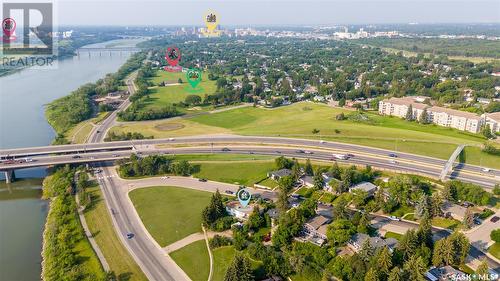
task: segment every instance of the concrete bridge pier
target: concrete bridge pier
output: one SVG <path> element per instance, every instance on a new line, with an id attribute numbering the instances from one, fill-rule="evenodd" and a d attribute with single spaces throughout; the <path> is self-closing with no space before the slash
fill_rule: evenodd
<path id="1" fill-rule="evenodd" d="M 6 183 L 12 183 L 15 179 L 15 174 L 14 170 L 6 170 L 8 171 L 4 171 Z"/>

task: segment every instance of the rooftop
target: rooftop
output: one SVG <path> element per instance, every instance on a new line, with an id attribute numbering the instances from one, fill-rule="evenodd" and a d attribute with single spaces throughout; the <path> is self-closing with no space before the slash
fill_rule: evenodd
<path id="1" fill-rule="evenodd" d="M 307 224 L 307 225 L 317 230 L 322 226 L 326 224 L 331 220 L 325 216 L 319 215 L 314 217 L 305 223 Z"/>
<path id="2" fill-rule="evenodd" d="M 270 174 L 278 177 L 282 177 L 291 175 L 291 170 L 289 169 L 281 169 L 279 170 L 270 172 Z"/>
<path id="3" fill-rule="evenodd" d="M 448 265 L 442 267 L 436 268 L 432 268 L 428 271 L 425 274 L 428 279 L 432 281 L 445 280 L 459 280 L 457 277 L 464 275 L 465 273 L 452 267 Z"/>
<path id="4" fill-rule="evenodd" d="M 367 192 L 373 192 L 377 187 L 377 186 L 370 182 L 362 182 L 360 183 L 355 185 L 350 188 L 350 190 L 363 190 Z"/>

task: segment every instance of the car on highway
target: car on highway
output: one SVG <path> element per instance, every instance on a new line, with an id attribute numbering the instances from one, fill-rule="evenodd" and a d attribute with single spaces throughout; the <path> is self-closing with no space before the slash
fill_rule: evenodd
<path id="1" fill-rule="evenodd" d="M 2 164 L 6 164 L 6 165 L 10 164 L 14 164 L 15 162 L 15 160 L 5 160 L 7 161 L 3 161 Z"/>
<path id="2" fill-rule="evenodd" d="M 490 222 L 496 223 L 496 222 L 500 220 L 500 217 L 496 216 L 493 216 L 490 220 Z"/>
<path id="3" fill-rule="evenodd" d="M 482 171 L 487 173 L 491 171 L 490 170 L 489 168 L 482 168 Z"/>
<path id="4" fill-rule="evenodd" d="M 254 152 L 252 151 L 250 151 L 249 154 L 254 154 Z"/>
<path id="5" fill-rule="evenodd" d="M 226 152 L 231 151 L 229 148 L 225 147 L 223 149 L 222 147 L 222 151 Z"/>
<path id="6" fill-rule="evenodd" d="M 295 152 L 299 154 L 305 153 L 305 151 L 303 150 L 296 150 Z"/>
<path id="7" fill-rule="evenodd" d="M 320 140 L 320 143 L 323 144 L 326 142 L 324 140 Z"/>
<path id="8" fill-rule="evenodd" d="M 174 141 L 176 139 L 174 138 L 169 138 L 168 140 L 170 141 Z"/>
<path id="9" fill-rule="evenodd" d="M 225 190 L 225 193 L 228 194 L 234 194 L 234 192 L 230 190 Z"/>
<path id="10" fill-rule="evenodd" d="M 71 157 L 74 159 L 78 159 L 82 157 L 79 155 L 75 155 Z"/>
<path id="11" fill-rule="evenodd" d="M 100 130 L 97 130 L 96 133 L 99 134 L 100 132 Z"/>
<path id="12" fill-rule="evenodd" d="M 113 154 L 112 157 L 119 157 L 119 155 L 117 154 Z"/>
<path id="13" fill-rule="evenodd" d="M 207 179 L 203 178 L 202 178 L 197 179 L 201 182 L 207 182 Z"/>
<path id="14" fill-rule="evenodd" d="M 304 151 L 305 154 L 313 154 L 313 152 L 311 151 Z"/>
<path id="15" fill-rule="evenodd" d="M 90 156 L 89 159 L 93 159 L 92 160 L 96 158 L 94 156 Z"/>
<path id="16" fill-rule="evenodd" d="M 399 218 L 395 216 L 390 216 L 389 219 L 395 221 L 400 221 L 400 218 Z"/>
<path id="17" fill-rule="evenodd" d="M 396 158 L 399 156 L 397 154 L 393 153 L 389 153 L 388 156 L 391 157 Z"/>
<path id="18" fill-rule="evenodd" d="M 399 163 L 395 160 L 392 159 L 388 162 L 392 164 L 396 164 Z"/>
<path id="19" fill-rule="evenodd" d="M 281 154 L 281 151 L 275 151 L 275 153 Z"/>
<path id="20" fill-rule="evenodd" d="M 126 235 L 127 239 L 132 239 L 135 235 L 132 233 L 127 233 Z"/>
<path id="21" fill-rule="evenodd" d="M 345 155 L 349 158 L 352 158 L 356 155 L 349 153 Z"/>
<path id="22" fill-rule="evenodd" d="M 35 161 L 31 158 L 27 157 L 28 158 L 24 158 L 24 161 L 28 163 L 31 162 Z"/>

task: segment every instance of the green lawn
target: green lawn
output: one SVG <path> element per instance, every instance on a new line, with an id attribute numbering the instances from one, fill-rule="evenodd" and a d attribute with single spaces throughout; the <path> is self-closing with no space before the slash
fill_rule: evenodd
<path id="1" fill-rule="evenodd" d="M 177 160 L 200 161 L 242 161 L 263 160 L 273 160 L 276 158 L 275 156 L 263 155 L 237 154 L 191 154 L 187 155 L 176 155 L 175 158 Z"/>
<path id="2" fill-rule="evenodd" d="M 491 246 L 488 248 L 488 252 L 494 256 L 498 259 L 500 259 L 500 243 L 496 242 L 498 243 L 495 243 Z"/>
<path id="3" fill-rule="evenodd" d="M 224 278 L 226 272 L 236 253 L 236 252 L 233 246 L 226 246 L 220 247 L 212 250 L 214 261 L 214 270 L 212 278 L 212 281 L 222 281 Z M 253 260 L 251 258 L 251 265 L 254 272 L 254 277 L 259 278 L 263 278 L 262 262 Z"/>
<path id="4" fill-rule="evenodd" d="M 172 258 L 183 270 L 193 281 L 205 281 L 208 279 L 210 268 L 210 261 L 208 251 L 205 240 L 199 240 L 188 245 L 178 250 L 171 253 L 170 255 Z"/>
<path id="5" fill-rule="evenodd" d="M 213 94 L 216 90 L 216 86 L 215 82 L 208 79 L 207 73 L 203 73 L 201 82 L 197 86 L 198 91 L 192 91 L 191 86 L 187 81 L 185 73 L 174 73 L 161 70 L 157 72 L 155 77 L 150 80 L 156 85 L 150 88 L 150 99 L 144 102 L 140 110 L 147 110 L 155 108 L 161 108 L 169 104 L 178 103 L 185 100 L 187 95 L 195 94 L 203 98 L 205 94 Z M 214 109 L 213 106 L 201 106 L 203 107 L 183 108 L 178 107 L 179 110 L 185 113 L 193 112 L 205 111 Z M 162 81 L 165 81 L 170 84 L 175 83 L 177 84 L 180 77 L 183 81 L 181 85 L 155 86 Z"/>
<path id="6" fill-rule="evenodd" d="M 271 188 L 269 189 L 273 189 L 278 186 L 278 183 L 274 180 L 270 178 L 266 178 L 266 179 L 259 182 L 257 183 L 260 185 L 261 185 Z"/>
<path id="7" fill-rule="evenodd" d="M 209 204 L 212 193 L 178 187 L 166 186 L 152 187 L 137 189 L 130 192 L 129 195 L 142 221 L 149 232 L 158 243 L 163 247 L 181 239 L 191 234 L 201 231 L 201 211 Z"/>
<path id="8" fill-rule="evenodd" d="M 273 170 L 275 167 L 274 161 L 256 161 L 252 162 L 242 162 L 236 163 L 218 162 L 202 163 L 204 162 L 194 163 L 195 169 L 195 173 L 192 174 L 196 177 L 208 179 L 221 182 L 239 184 L 250 186 L 266 177 L 268 172 Z"/>
<path id="9" fill-rule="evenodd" d="M 397 217 L 401 217 L 406 214 L 409 213 L 414 213 L 414 209 L 412 207 L 408 206 L 402 206 L 398 208 L 389 214 Z"/>
<path id="10" fill-rule="evenodd" d="M 387 233 L 386 231 L 384 238 L 394 238 L 398 240 L 404 235 L 397 233 L 388 231 Z"/>
<path id="11" fill-rule="evenodd" d="M 87 189 L 87 191 L 92 197 L 92 204 L 86 208 L 84 214 L 89 228 L 106 259 L 111 269 L 116 275 L 119 280 L 128 280 L 132 281 L 137 280 L 148 280 L 122 244 L 113 228 L 112 222 L 101 192 L 98 186 L 95 186 Z"/>
<path id="12" fill-rule="evenodd" d="M 303 272 L 299 274 L 295 274 L 289 277 L 293 281 L 320 281 L 322 280 L 322 276 L 317 272 L 307 267 L 306 267 Z"/>
<path id="13" fill-rule="evenodd" d="M 438 217 L 434 217 L 432 220 L 432 225 L 436 226 L 453 230 L 456 228 L 460 226 L 460 222 L 458 220 L 446 218 Z"/>
<path id="14" fill-rule="evenodd" d="M 156 123 L 135 122 L 123 125 L 116 130 L 121 131 L 136 131 L 157 137 L 183 136 L 196 134 L 223 133 L 233 133 L 243 135 L 257 135 L 295 137 L 329 140 L 370 146 L 404 152 L 426 155 L 447 160 L 458 144 L 468 144 L 474 146 L 466 149 L 466 163 L 489 166 L 500 169 L 499 157 L 480 152 L 479 146 L 485 141 L 482 136 L 434 125 L 423 125 L 413 122 L 408 122 L 396 117 L 379 116 L 375 113 L 366 113 L 368 120 L 353 119 L 340 121 L 335 118 L 337 114 L 342 113 L 349 115 L 354 112 L 319 104 L 302 102 L 288 106 L 272 109 L 246 107 L 212 114 L 195 116 L 187 120 L 176 120 L 170 122 L 181 125 L 172 130 L 165 132 L 158 128 Z M 321 130 L 319 134 L 312 134 L 313 129 Z M 161 124 L 170 124 L 167 120 Z"/>

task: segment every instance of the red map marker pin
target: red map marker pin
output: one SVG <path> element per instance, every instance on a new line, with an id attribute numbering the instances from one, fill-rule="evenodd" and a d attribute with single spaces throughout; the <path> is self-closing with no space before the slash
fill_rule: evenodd
<path id="1" fill-rule="evenodd" d="M 175 47 L 168 47 L 166 54 L 166 59 L 168 63 L 169 63 L 171 67 L 175 67 L 179 62 L 181 58 L 181 54 L 179 48 Z"/>

